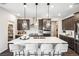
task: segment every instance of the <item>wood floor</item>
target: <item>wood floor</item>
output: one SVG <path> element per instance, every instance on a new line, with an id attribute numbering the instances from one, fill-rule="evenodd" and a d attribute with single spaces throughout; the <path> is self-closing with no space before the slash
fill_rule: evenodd
<path id="1" fill-rule="evenodd" d="M 71 49 L 68 49 L 68 52 L 64 53 L 64 56 L 79 56 L 76 52 Z"/>
<path id="2" fill-rule="evenodd" d="M 64 56 L 77 56 L 79 55 L 72 50 L 73 49 L 68 49 L 68 52 L 64 53 L 63 57 Z M 0 56 L 13 56 L 13 52 L 12 54 L 9 50 L 8 50 L 4 51 L 4 52 L 0 54 Z"/>

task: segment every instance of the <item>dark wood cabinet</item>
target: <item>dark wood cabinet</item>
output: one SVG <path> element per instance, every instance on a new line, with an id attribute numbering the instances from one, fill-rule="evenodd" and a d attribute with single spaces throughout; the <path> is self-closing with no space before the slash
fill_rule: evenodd
<path id="1" fill-rule="evenodd" d="M 30 26 L 30 23 L 29 19 L 18 19 L 17 22 L 17 30 L 24 30 L 22 25 L 25 20 L 27 24 L 27 30 L 31 29 L 30 28 L 29 24 Z"/>
<path id="2" fill-rule="evenodd" d="M 77 42 L 74 42 L 74 46 L 75 50 L 74 48 L 75 52 L 77 52 Z"/>
<path id="3" fill-rule="evenodd" d="M 79 55 L 79 42 L 77 42 L 77 52 Z"/>
<path id="4" fill-rule="evenodd" d="M 59 36 L 60 38 L 61 39 L 68 42 L 69 48 L 70 48 L 75 51 L 75 52 L 79 54 L 79 41 L 73 38 L 62 35 Z"/>
<path id="5" fill-rule="evenodd" d="M 75 53 L 76 51 L 79 55 L 79 41 L 76 40 L 74 46 Z"/>
<path id="6" fill-rule="evenodd" d="M 17 30 L 23 30 L 22 26 L 23 20 L 17 20 Z"/>
<path id="7" fill-rule="evenodd" d="M 39 19 L 39 30 L 43 30 L 43 19 Z"/>
<path id="8" fill-rule="evenodd" d="M 46 37 L 49 36 L 51 36 L 51 19 L 43 18 L 45 19 L 39 19 L 39 31 L 40 29 L 44 37 L 45 35 Z"/>
<path id="9" fill-rule="evenodd" d="M 74 16 L 71 17 L 67 18 L 63 20 L 62 21 L 62 29 L 65 30 L 74 30 L 75 20 L 76 22 L 77 18 L 76 20 Z"/>
<path id="10" fill-rule="evenodd" d="M 75 47 L 74 47 L 76 52 L 79 54 L 79 39 L 78 41 L 79 38 L 79 27 L 78 23 L 79 25 L 79 20 L 75 21 L 75 40 L 74 44 L 75 42 Z M 78 37 L 78 38 L 76 37 L 77 35 Z M 77 40 L 76 41 L 76 39 L 77 39 Z"/>
<path id="11" fill-rule="evenodd" d="M 74 38 L 69 37 L 62 35 L 60 35 L 60 39 L 64 40 L 64 41 L 68 42 L 69 46 L 69 48 L 73 49 L 74 51 Z"/>
<path id="12" fill-rule="evenodd" d="M 69 47 L 74 50 L 74 38 L 72 38 L 68 37 L 67 41 L 68 40 Z"/>

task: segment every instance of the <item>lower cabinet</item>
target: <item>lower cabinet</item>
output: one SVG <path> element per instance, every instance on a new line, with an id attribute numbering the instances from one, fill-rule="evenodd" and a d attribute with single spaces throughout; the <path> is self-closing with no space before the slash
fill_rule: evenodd
<path id="1" fill-rule="evenodd" d="M 68 42 L 69 48 L 73 49 L 74 51 L 74 38 L 72 38 L 62 35 L 60 35 L 60 39 L 61 39 Z"/>
<path id="2" fill-rule="evenodd" d="M 74 38 L 69 37 L 62 35 L 60 35 L 59 38 L 63 40 L 68 42 L 69 48 L 70 48 L 75 51 L 75 52 L 79 54 L 79 41 L 74 39 Z"/>
<path id="3" fill-rule="evenodd" d="M 77 41 L 75 41 L 74 47 L 75 53 L 76 51 L 79 55 L 79 42 Z"/>

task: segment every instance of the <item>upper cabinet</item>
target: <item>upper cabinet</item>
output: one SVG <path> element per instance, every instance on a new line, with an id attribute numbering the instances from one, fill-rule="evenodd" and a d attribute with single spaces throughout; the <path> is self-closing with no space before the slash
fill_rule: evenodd
<path id="1" fill-rule="evenodd" d="M 39 30 L 43 30 L 43 19 L 39 19 Z"/>
<path id="2" fill-rule="evenodd" d="M 29 30 L 30 28 L 29 24 L 29 22 L 30 24 L 29 19 L 18 19 L 17 22 L 17 30 Z M 26 25 L 28 26 L 25 26 Z M 24 27 L 26 28 L 23 28 Z"/>
<path id="3" fill-rule="evenodd" d="M 62 29 L 65 30 L 74 30 L 75 21 L 78 20 L 73 16 L 68 18 L 67 18 L 63 20 L 62 21 Z"/>
<path id="4" fill-rule="evenodd" d="M 43 18 L 45 19 L 39 19 L 39 30 L 43 30 L 41 31 L 43 34 L 43 36 L 51 36 L 51 19 Z"/>
<path id="5" fill-rule="evenodd" d="M 79 12 L 75 12 L 77 13 L 73 13 L 75 14 L 72 16 L 62 20 L 62 29 L 65 30 L 74 30 L 75 28 L 74 29 L 75 25 L 75 22 L 79 20 Z"/>

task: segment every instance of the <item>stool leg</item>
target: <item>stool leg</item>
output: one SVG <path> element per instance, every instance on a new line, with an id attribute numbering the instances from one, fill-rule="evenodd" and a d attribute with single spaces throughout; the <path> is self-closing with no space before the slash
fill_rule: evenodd
<path id="1" fill-rule="evenodd" d="M 35 52 L 35 56 L 38 56 L 38 54 L 39 53 Z"/>
<path id="2" fill-rule="evenodd" d="M 18 54 L 15 52 L 13 52 L 13 56 L 16 56 Z"/>
<path id="3" fill-rule="evenodd" d="M 49 56 L 51 56 L 51 52 L 49 52 Z"/>
<path id="4" fill-rule="evenodd" d="M 19 51 L 19 55 L 20 57 L 20 53 Z"/>
<path id="5" fill-rule="evenodd" d="M 44 54 L 44 52 L 41 52 L 41 56 L 45 55 Z"/>
<path id="6" fill-rule="evenodd" d="M 23 56 L 25 56 L 25 53 L 23 49 Z"/>
<path id="7" fill-rule="evenodd" d="M 28 56 L 30 56 L 30 52 L 28 50 Z"/>

